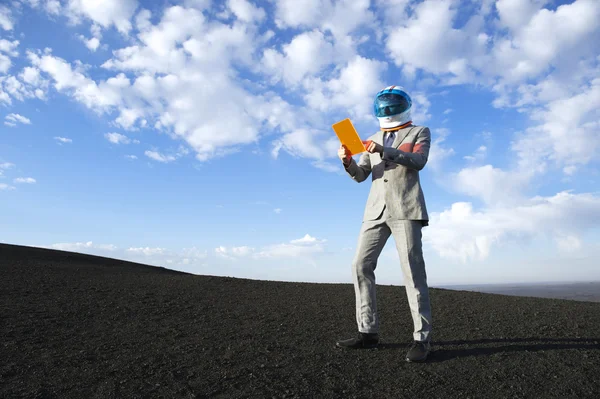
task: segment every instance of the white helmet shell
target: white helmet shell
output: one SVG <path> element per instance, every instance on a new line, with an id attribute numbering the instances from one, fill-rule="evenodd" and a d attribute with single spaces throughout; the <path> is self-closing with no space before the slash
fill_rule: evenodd
<path id="1" fill-rule="evenodd" d="M 396 127 L 401 126 L 411 121 L 411 113 L 410 109 L 402 113 L 387 117 L 378 117 L 379 123 L 381 128 L 387 129 Z"/>
<path id="2" fill-rule="evenodd" d="M 376 94 L 373 106 L 375 116 L 378 118 L 381 128 L 387 129 L 397 127 L 405 124 L 411 121 L 411 114 L 412 100 L 404 88 L 400 86 L 387 86 Z"/>

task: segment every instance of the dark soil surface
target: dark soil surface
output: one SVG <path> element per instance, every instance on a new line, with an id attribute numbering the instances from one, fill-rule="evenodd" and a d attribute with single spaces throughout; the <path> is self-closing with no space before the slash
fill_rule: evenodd
<path id="1" fill-rule="evenodd" d="M 335 347 L 335 340 L 355 336 L 354 293 L 352 285 L 275 282 L 194 275 L 122 261 L 72 253 L 0 244 L 0 398 L 420 398 L 600 398 L 600 303 L 518 297 L 438 289 L 430 290 L 434 322 L 434 351 L 427 363 L 415 364 L 403 360 L 412 336 L 412 325 L 404 287 L 378 286 L 382 344 L 375 350 L 343 350 Z"/>

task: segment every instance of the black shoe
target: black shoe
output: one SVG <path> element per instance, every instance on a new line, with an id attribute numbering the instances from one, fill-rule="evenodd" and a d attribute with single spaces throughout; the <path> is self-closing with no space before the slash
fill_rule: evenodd
<path id="1" fill-rule="evenodd" d="M 337 341 L 335 346 L 342 348 L 356 349 L 365 348 L 369 349 L 372 348 L 376 348 L 379 342 L 379 338 L 377 333 L 361 333 L 359 332 L 356 338 L 352 338 L 345 340 Z"/>
<path id="2" fill-rule="evenodd" d="M 406 358 L 407 362 L 422 362 L 426 360 L 431 348 L 430 342 L 426 341 L 414 341 L 414 342 L 407 353 Z"/>

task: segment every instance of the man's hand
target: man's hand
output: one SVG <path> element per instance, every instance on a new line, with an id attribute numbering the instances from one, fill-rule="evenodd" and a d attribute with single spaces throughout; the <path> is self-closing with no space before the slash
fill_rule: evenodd
<path id="1" fill-rule="evenodd" d="M 383 154 L 383 146 L 370 140 L 366 141 L 362 141 L 363 144 L 366 150 L 371 153 L 378 153 Z"/>
<path id="2" fill-rule="evenodd" d="M 339 149 L 338 150 L 338 156 L 340 159 L 344 164 L 344 165 L 348 165 L 350 164 L 351 156 L 352 155 L 348 148 L 344 145 L 341 145 Z"/>

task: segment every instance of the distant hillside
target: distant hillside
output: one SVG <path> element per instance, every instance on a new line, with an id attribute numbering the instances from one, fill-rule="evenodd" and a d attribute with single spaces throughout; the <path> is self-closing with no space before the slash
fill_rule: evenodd
<path id="1" fill-rule="evenodd" d="M 441 289 L 431 289 L 434 324 L 434 352 L 428 364 L 409 364 L 403 358 L 411 340 L 412 324 L 403 287 L 378 286 L 382 344 L 378 350 L 344 351 L 335 347 L 335 340 L 355 335 L 354 292 L 351 284 L 329 284 L 272 282 L 194 275 L 134 263 L 67 252 L 0 244 L 0 398 L 13 398 L 357 398 L 565 398 L 600 397 L 600 303 L 528 298 Z"/>
<path id="2" fill-rule="evenodd" d="M 600 282 L 579 282 L 577 283 L 566 283 L 558 284 L 554 283 L 522 284 L 495 284 L 477 285 L 449 286 L 446 288 L 457 290 L 475 291 L 478 292 L 531 297 L 564 299 L 581 301 L 600 302 Z"/>

